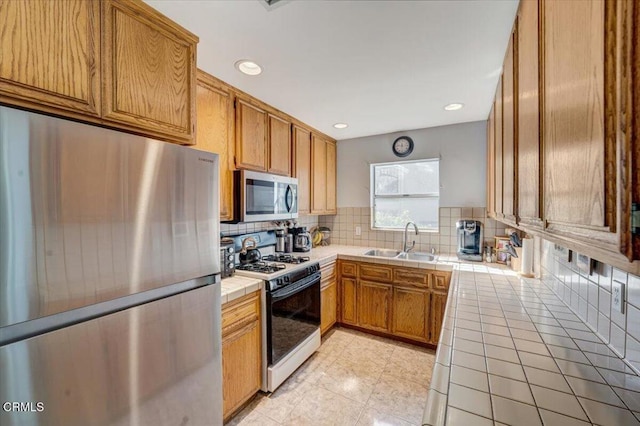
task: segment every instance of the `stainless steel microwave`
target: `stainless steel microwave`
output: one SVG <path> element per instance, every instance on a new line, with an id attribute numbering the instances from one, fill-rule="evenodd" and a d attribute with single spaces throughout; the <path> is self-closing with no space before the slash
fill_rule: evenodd
<path id="1" fill-rule="evenodd" d="M 298 180 L 295 178 L 251 171 L 241 170 L 234 172 L 235 195 L 234 199 L 235 215 L 234 222 L 250 222 L 284 220 L 298 218 Z"/>

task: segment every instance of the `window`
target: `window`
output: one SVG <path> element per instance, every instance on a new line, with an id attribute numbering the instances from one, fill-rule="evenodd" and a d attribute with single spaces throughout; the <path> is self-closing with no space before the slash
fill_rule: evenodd
<path id="1" fill-rule="evenodd" d="M 371 183 L 372 229 L 404 229 L 407 222 L 412 221 L 422 230 L 438 231 L 439 205 L 439 159 L 429 159 L 425 160 L 371 164 L 370 169 Z"/>

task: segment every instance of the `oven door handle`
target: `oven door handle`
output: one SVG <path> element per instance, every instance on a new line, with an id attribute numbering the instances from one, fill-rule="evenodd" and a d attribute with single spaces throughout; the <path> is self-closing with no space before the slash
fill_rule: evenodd
<path id="1" fill-rule="evenodd" d="M 284 299 L 302 291 L 312 286 L 320 283 L 320 276 L 321 275 L 317 274 L 302 281 L 296 284 L 288 286 L 279 290 L 277 290 L 271 294 L 271 298 L 272 302 L 276 302 Z"/>

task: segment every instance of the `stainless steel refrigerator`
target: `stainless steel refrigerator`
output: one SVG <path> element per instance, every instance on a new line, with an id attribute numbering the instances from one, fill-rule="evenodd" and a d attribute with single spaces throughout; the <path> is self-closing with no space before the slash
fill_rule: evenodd
<path id="1" fill-rule="evenodd" d="M 213 425 L 222 424 L 221 333 L 218 196 L 218 155 L 154 140 L 20 110 L 0 107 L 0 405 L 0 425 Z"/>

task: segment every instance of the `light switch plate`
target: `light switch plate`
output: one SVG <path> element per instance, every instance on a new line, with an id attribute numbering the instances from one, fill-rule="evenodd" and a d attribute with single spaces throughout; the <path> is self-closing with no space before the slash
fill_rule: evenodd
<path id="1" fill-rule="evenodd" d="M 361 236 L 361 228 L 360 226 L 356 226 L 355 229 L 355 235 L 357 236 Z"/>
<path id="2" fill-rule="evenodd" d="M 613 280 L 612 285 L 612 309 L 624 314 L 624 307 L 625 295 L 624 291 L 625 289 L 625 285 L 617 281 Z"/>

